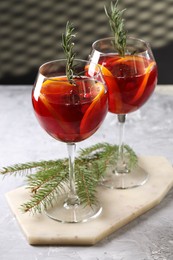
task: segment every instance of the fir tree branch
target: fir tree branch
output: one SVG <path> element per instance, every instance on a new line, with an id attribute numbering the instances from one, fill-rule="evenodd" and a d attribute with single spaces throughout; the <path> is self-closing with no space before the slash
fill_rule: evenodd
<path id="1" fill-rule="evenodd" d="M 26 176 L 27 187 L 30 191 L 31 195 L 31 199 L 27 202 L 20 206 L 23 212 L 27 212 L 40 213 L 45 208 L 49 206 L 53 205 L 53 201 L 58 200 L 59 195 L 67 189 L 69 185 L 68 158 L 64 158 L 66 159 L 53 160 L 36 162 L 32 162 L 23 164 L 17 164 L 14 166 L 5 167 L 0 173 L 5 174 L 20 174 L 28 170 L 35 168 L 35 172 L 31 174 Z M 98 184 L 106 172 L 107 167 L 111 165 L 116 163 L 116 159 L 118 154 L 118 146 L 105 143 L 100 143 L 90 147 L 80 150 L 79 154 L 76 158 L 75 163 L 76 187 L 77 193 L 82 204 L 91 206 L 97 203 L 97 190 Z M 133 150 L 129 146 L 125 145 L 124 148 L 125 152 L 125 156 L 129 159 L 129 166 L 134 167 L 137 163 L 137 157 Z"/>
<path id="2" fill-rule="evenodd" d="M 32 172 L 30 171 L 34 168 L 38 167 L 38 163 L 36 162 L 28 162 L 30 163 L 19 164 L 11 165 L 13 166 L 4 167 L 0 170 L 0 174 L 4 174 L 4 175 L 8 173 L 13 174 L 20 174 L 21 172 L 21 175 L 27 174 Z"/>
<path id="3" fill-rule="evenodd" d="M 27 213 L 25 212 L 41 213 L 43 208 L 44 209 L 48 207 L 53 205 L 53 201 L 55 201 L 59 194 L 60 194 L 64 191 L 64 187 L 61 180 L 58 178 L 54 178 L 51 182 L 45 183 L 45 185 L 40 188 L 36 193 L 32 193 L 31 200 L 21 205 L 21 211 Z M 66 184 L 64 181 L 64 185 Z"/>
<path id="4" fill-rule="evenodd" d="M 76 179 L 77 193 L 80 199 L 80 202 L 84 205 L 88 205 L 92 207 L 97 201 L 96 192 L 96 188 L 98 184 L 98 179 L 96 178 L 94 178 L 92 169 L 85 168 L 87 167 L 85 166 L 81 167 L 79 167 L 78 170 L 77 178 Z"/>
<path id="5" fill-rule="evenodd" d="M 20 174 L 21 172 L 21 175 L 27 174 L 31 173 L 32 170 L 36 168 L 38 169 L 41 168 L 45 169 L 51 167 L 53 167 L 53 165 L 57 165 L 58 160 L 48 160 L 50 161 L 46 161 L 30 162 L 18 164 L 15 164 L 11 166 L 5 167 L 4 167 L 0 170 L 0 174 L 4 174 L 4 175 L 8 173 L 13 174 Z"/>
<path id="6" fill-rule="evenodd" d="M 46 184 L 44 183 L 49 183 L 53 181 L 54 181 L 55 178 L 58 182 L 59 183 L 65 179 L 68 174 L 68 161 L 67 159 L 65 160 L 58 160 L 56 161 L 56 165 L 49 166 L 49 168 L 46 168 L 44 167 L 38 171 L 34 174 L 27 176 L 27 182 L 32 193 L 35 193 L 41 188 Z M 59 177 L 59 181 L 58 179 Z"/>
<path id="7" fill-rule="evenodd" d="M 136 155 L 132 148 L 127 145 L 124 145 L 124 148 L 125 156 L 127 156 L 128 163 L 128 167 L 131 169 L 136 167 L 135 166 L 137 165 L 137 162 L 138 160 Z"/>
<path id="8" fill-rule="evenodd" d="M 44 170 L 40 171 L 33 175 L 27 177 L 27 182 L 28 184 L 27 189 L 29 189 L 32 195 L 32 197 L 30 201 L 23 204 L 21 206 L 22 211 L 25 212 L 31 211 L 35 213 L 37 212 L 41 212 L 42 208 L 46 208 L 47 206 L 51 205 L 58 195 L 59 194 L 60 194 L 64 191 L 64 187 L 67 186 L 68 180 L 68 162 L 67 164 L 64 168 L 64 171 L 62 171 L 62 165 L 60 165 L 60 160 L 59 162 L 58 160 L 59 164 L 57 167 L 53 167 L 47 170 Z M 64 162 L 63 165 L 64 166 Z"/>

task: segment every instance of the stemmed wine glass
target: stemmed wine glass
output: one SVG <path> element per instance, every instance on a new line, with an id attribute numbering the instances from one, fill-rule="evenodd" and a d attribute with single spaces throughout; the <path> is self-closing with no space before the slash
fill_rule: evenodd
<path id="1" fill-rule="evenodd" d="M 101 213 L 102 207 L 97 203 L 91 206 L 81 204 L 80 199 L 77 194 L 75 184 L 75 171 L 74 167 L 76 142 L 79 142 L 93 135 L 100 126 L 106 115 L 108 110 L 107 90 L 99 66 L 84 60 L 74 60 L 74 66 L 75 70 L 72 81 L 68 81 L 66 74 L 66 65 L 67 61 L 64 59 L 51 61 L 42 65 L 39 69 L 36 81 L 32 94 L 32 102 L 36 117 L 44 130 L 54 138 L 67 144 L 69 160 L 69 182 L 70 190 L 58 197 L 56 201 L 56 205 L 45 210 L 46 214 L 51 218 L 60 222 L 68 223 L 79 222 L 84 222 L 99 215 Z"/>
<path id="2" fill-rule="evenodd" d="M 153 92 L 157 82 L 157 67 L 149 44 L 140 39 L 129 37 L 127 39 L 126 51 L 124 56 L 119 55 L 115 45 L 115 38 L 111 37 L 97 40 L 93 43 L 90 58 L 92 62 L 100 64 L 101 70 L 108 88 L 109 112 L 116 114 L 118 118 L 119 146 L 118 157 L 113 168 L 106 176 L 102 183 L 104 185 L 111 188 L 118 188 L 123 189 L 135 187 L 144 184 L 148 178 L 148 174 L 139 165 L 132 169 L 131 170 L 128 164 L 128 160 L 125 156 L 124 151 L 124 127 L 126 119 L 126 115 L 138 109 L 146 102 Z"/>

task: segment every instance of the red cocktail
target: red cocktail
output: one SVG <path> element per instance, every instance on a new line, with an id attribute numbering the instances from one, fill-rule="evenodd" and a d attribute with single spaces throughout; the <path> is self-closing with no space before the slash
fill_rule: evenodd
<path id="1" fill-rule="evenodd" d="M 109 54 L 105 55 L 101 55 L 99 60 L 99 64 L 100 64 L 109 70 L 105 73 L 104 77 L 108 87 L 109 109 L 110 112 L 118 114 L 126 114 L 132 112 L 136 110 L 144 104 L 148 99 L 154 90 L 157 80 L 157 69 L 155 61 L 146 58 L 141 56 L 137 56 L 127 55 L 125 57 L 121 57 L 116 54 Z"/>
<path id="2" fill-rule="evenodd" d="M 40 92 L 38 96 L 35 96 L 35 91 L 32 97 L 33 105 L 36 115 L 42 127 L 54 138 L 64 142 L 78 142 L 83 140 L 91 136 L 99 127 L 105 117 L 107 110 L 107 95 L 103 84 L 99 82 L 96 82 L 88 77 L 76 78 L 75 81 L 75 85 L 69 83 L 66 77 L 59 77 L 55 78 L 46 79 L 42 84 Z"/>
<path id="3" fill-rule="evenodd" d="M 103 208 L 98 203 L 91 205 L 87 204 L 83 205 L 80 200 L 76 191 L 74 163 L 75 159 L 75 143 L 83 140 L 91 136 L 99 128 L 107 113 L 108 109 L 108 105 L 107 90 L 99 66 L 93 63 L 88 64 L 88 61 L 74 59 L 73 64 L 73 74 L 71 78 L 67 78 L 67 60 L 57 60 L 44 64 L 40 67 L 38 75 L 32 94 L 32 100 L 33 106 L 37 119 L 44 130 L 54 138 L 67 144 L 69 160 L 69 189 L 65 187 L 66 192 L 57 198 L 56 207 L 46 209 L 45 212 L 51 218 L 64 223 L 84 222 L 91 218 L 98 216 Z M 64 183 L 62 185 L 64 188 Z"/>
<path id="4" fill-rule="evenodd" d="M 153 92 L 157 82 L 157 67 L 150 46 L 144 41 L 131 37 L 127 37 L 126 45 L 122 56 L 120 56 L 114 37 L 110 37 L 108 38 L 100 39 L 93 43 L 90 58 L 92 62 L 99 64 L 105 80 L 108 90 L 109 111 L 117 115 L 118 119 L 119 141 L 119 152 L 112 170 L 108 174 L 103 183 L 106 186 L 112 188 L 118 188 L 123 189 L 135 187 L 145 183 L 147 179 L 147 174 L 141 167 L 137 166 L 133 169 L 129 163 L 128 157 L 124 155 L 124 148 L 123 150 L 124 142 L 123 137 L 126 114 L 137 110 L 146 102 Z"/>

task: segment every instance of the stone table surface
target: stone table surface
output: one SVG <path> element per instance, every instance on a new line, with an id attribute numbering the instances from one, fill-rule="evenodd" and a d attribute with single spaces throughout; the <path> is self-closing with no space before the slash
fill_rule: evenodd
<path id="1" fill-rule="evenodd" d="M 65 260 L 173 260 L 173 190 L 172 188 L 162 202 L 157 206 L 120 229 L 100 242 L 93 246 L 32 246 L 28 244 L 17 222 L 10 209 L 4 194 L 24 184 L 24 178 L 19 176 L 15 177 L 11 176 L 4 178 L 0 174 L 0 260 L 52 260 L 56 259 Z M 31 102 L 31 86 L 0 86 L 0 167 L 8 166 L 17 163 L 62 158 L 68 155 L 64 144 L 53 139 L 44 132 L 39 125 L 33 113 Z M 125 141 L 135 150 L 138 155 L 151 156 L 164 156 L 173 165 L 173 86 L 157 86 L 153 95 L 147 103 L 138 111 L 128 115 L 126 124 Z M 77 145 L 78 149 L 86 147 L 94 143 L 103 142 L 108 142 L 113 143 L 117 142 L 116 127 L 117 121 L 114 115 L 108 114 L 101 128 L 90 138 L 82 142 Z"/>

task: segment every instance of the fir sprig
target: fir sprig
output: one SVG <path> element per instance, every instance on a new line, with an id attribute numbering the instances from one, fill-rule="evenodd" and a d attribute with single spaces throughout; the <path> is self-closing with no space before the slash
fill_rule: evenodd
<path id="1" fill-rule="evenodd" d="M 74 77 L 74 71 L 73 64 L 75 57 L 75 52 L 73 50 L 74 46 L 74 42 L 72 41 L 75 36 L 76 38 L 76 34 L 74 32 L 75 29 L 72 24 L 68 21 L 67 21 L 66 25 L 66 29 L 65 34 L 62 34 L 62 45 L 64 52 L 66 56 L 67 61 L 66 68 L 66 74 L 68 79 L 71 84 L 74 84 L 73 75 Z"/>
<path id="2" fill-rule="evenodd" d="M 46 208 L 50 205 L 51 206 L 53 205 L 53 201 L 57 199 L 58 195 L 65 191 L 65 186 L 67 185 L 68 177 L 68 171 L 67 169 L 63 171 L 59 171 L 61 167 L 62 168 L 61 164 L 62 163 L 57 161 L 58 166 L 56 167 L 52 167 L 46 170 L 41 170 L 36 173 L 36 174 L 28 176 L 27 178 L 27 182 L 28 184 L 27 189 L 29 189 L 31 193 L 31 200 L 21 205 L 21 210 L 24 212 L 28 212 L 32 211 L 34 213 L 41 213 L 42 209 Z M 58 170 L 58 175 L 57 173 Z"/>
<path id="3" fill-rule="evenodd" d="M 47 161 L 33 162 L 31 162 L 20 164 L 15 164 L 11 166 L 5 167 L 2 168 L 4 169 L 0 171 L 0 174 L 4 174 L 9 173 L 14 175 L 17 174 L 26 175 L 31 173 L 32 171 L 32 169 L 39 169 L 40 167 L 43 168 L 53 167 L 53 165 L 57 163 L 57 161 L 51 160 Z"/>
<path id="4" fill-rule="evenodd" d="M 41 213 L 43 209 L 49 206 L 52 206 L 54 201 L 58 199 L 59 195 L 67 190 L 69 186 L 68 159 L 66 158 L 64 159 L 54 160 L 35 162 L 31 162 L 23 164 L 17 164 L 13 166 L 5 167 L 0 171 L 1 174 L 5 174 L 10 173 L 20 174 L 29 170 L 34 170 L 34 174 L 26 175 L 27 190 L 28 188 L 31 194 L 31 199 L 23 204 L 21 206 L 22 211 L 25 212 Z M 111 165 L 116 163 L 116 160 L 118 152 L 118 146 L 105 143 L 100 143 L 90 147 L 80 150 L 79 154 L 75 161 L 75 172 L 76 176 L 75 180 L 77 195 L 79 196 L 81 203 L 91 206 L 97 203 L 97 188 L 99 183 L 101 179 L 106 173 L 107 168 Z M 125 145 L 125 153 L 128 157 L 129 161 L 129 165 L 132 167 L 136 165 L 137 161 L 137 157 L 133 150 L 129 146 Z"/>
<path id="5" fill-rule="evenodd" d="M 104 7 L 107 18 L 108 16 L 109 23 L 115 39 L 115 46 L 121 57 L 125 55 L 126 43 L 127 38 L 126 33 L 125 25 L 123 17 L 123 12 L 124 14 L 125 9 L 124 9 L 120 11 L 117 6 L 118 6 L 118 0 L 117 0 L 115 4 L 114 4 L 111 2 L 110 10 L 108 11 L 106 7 Z"/>

